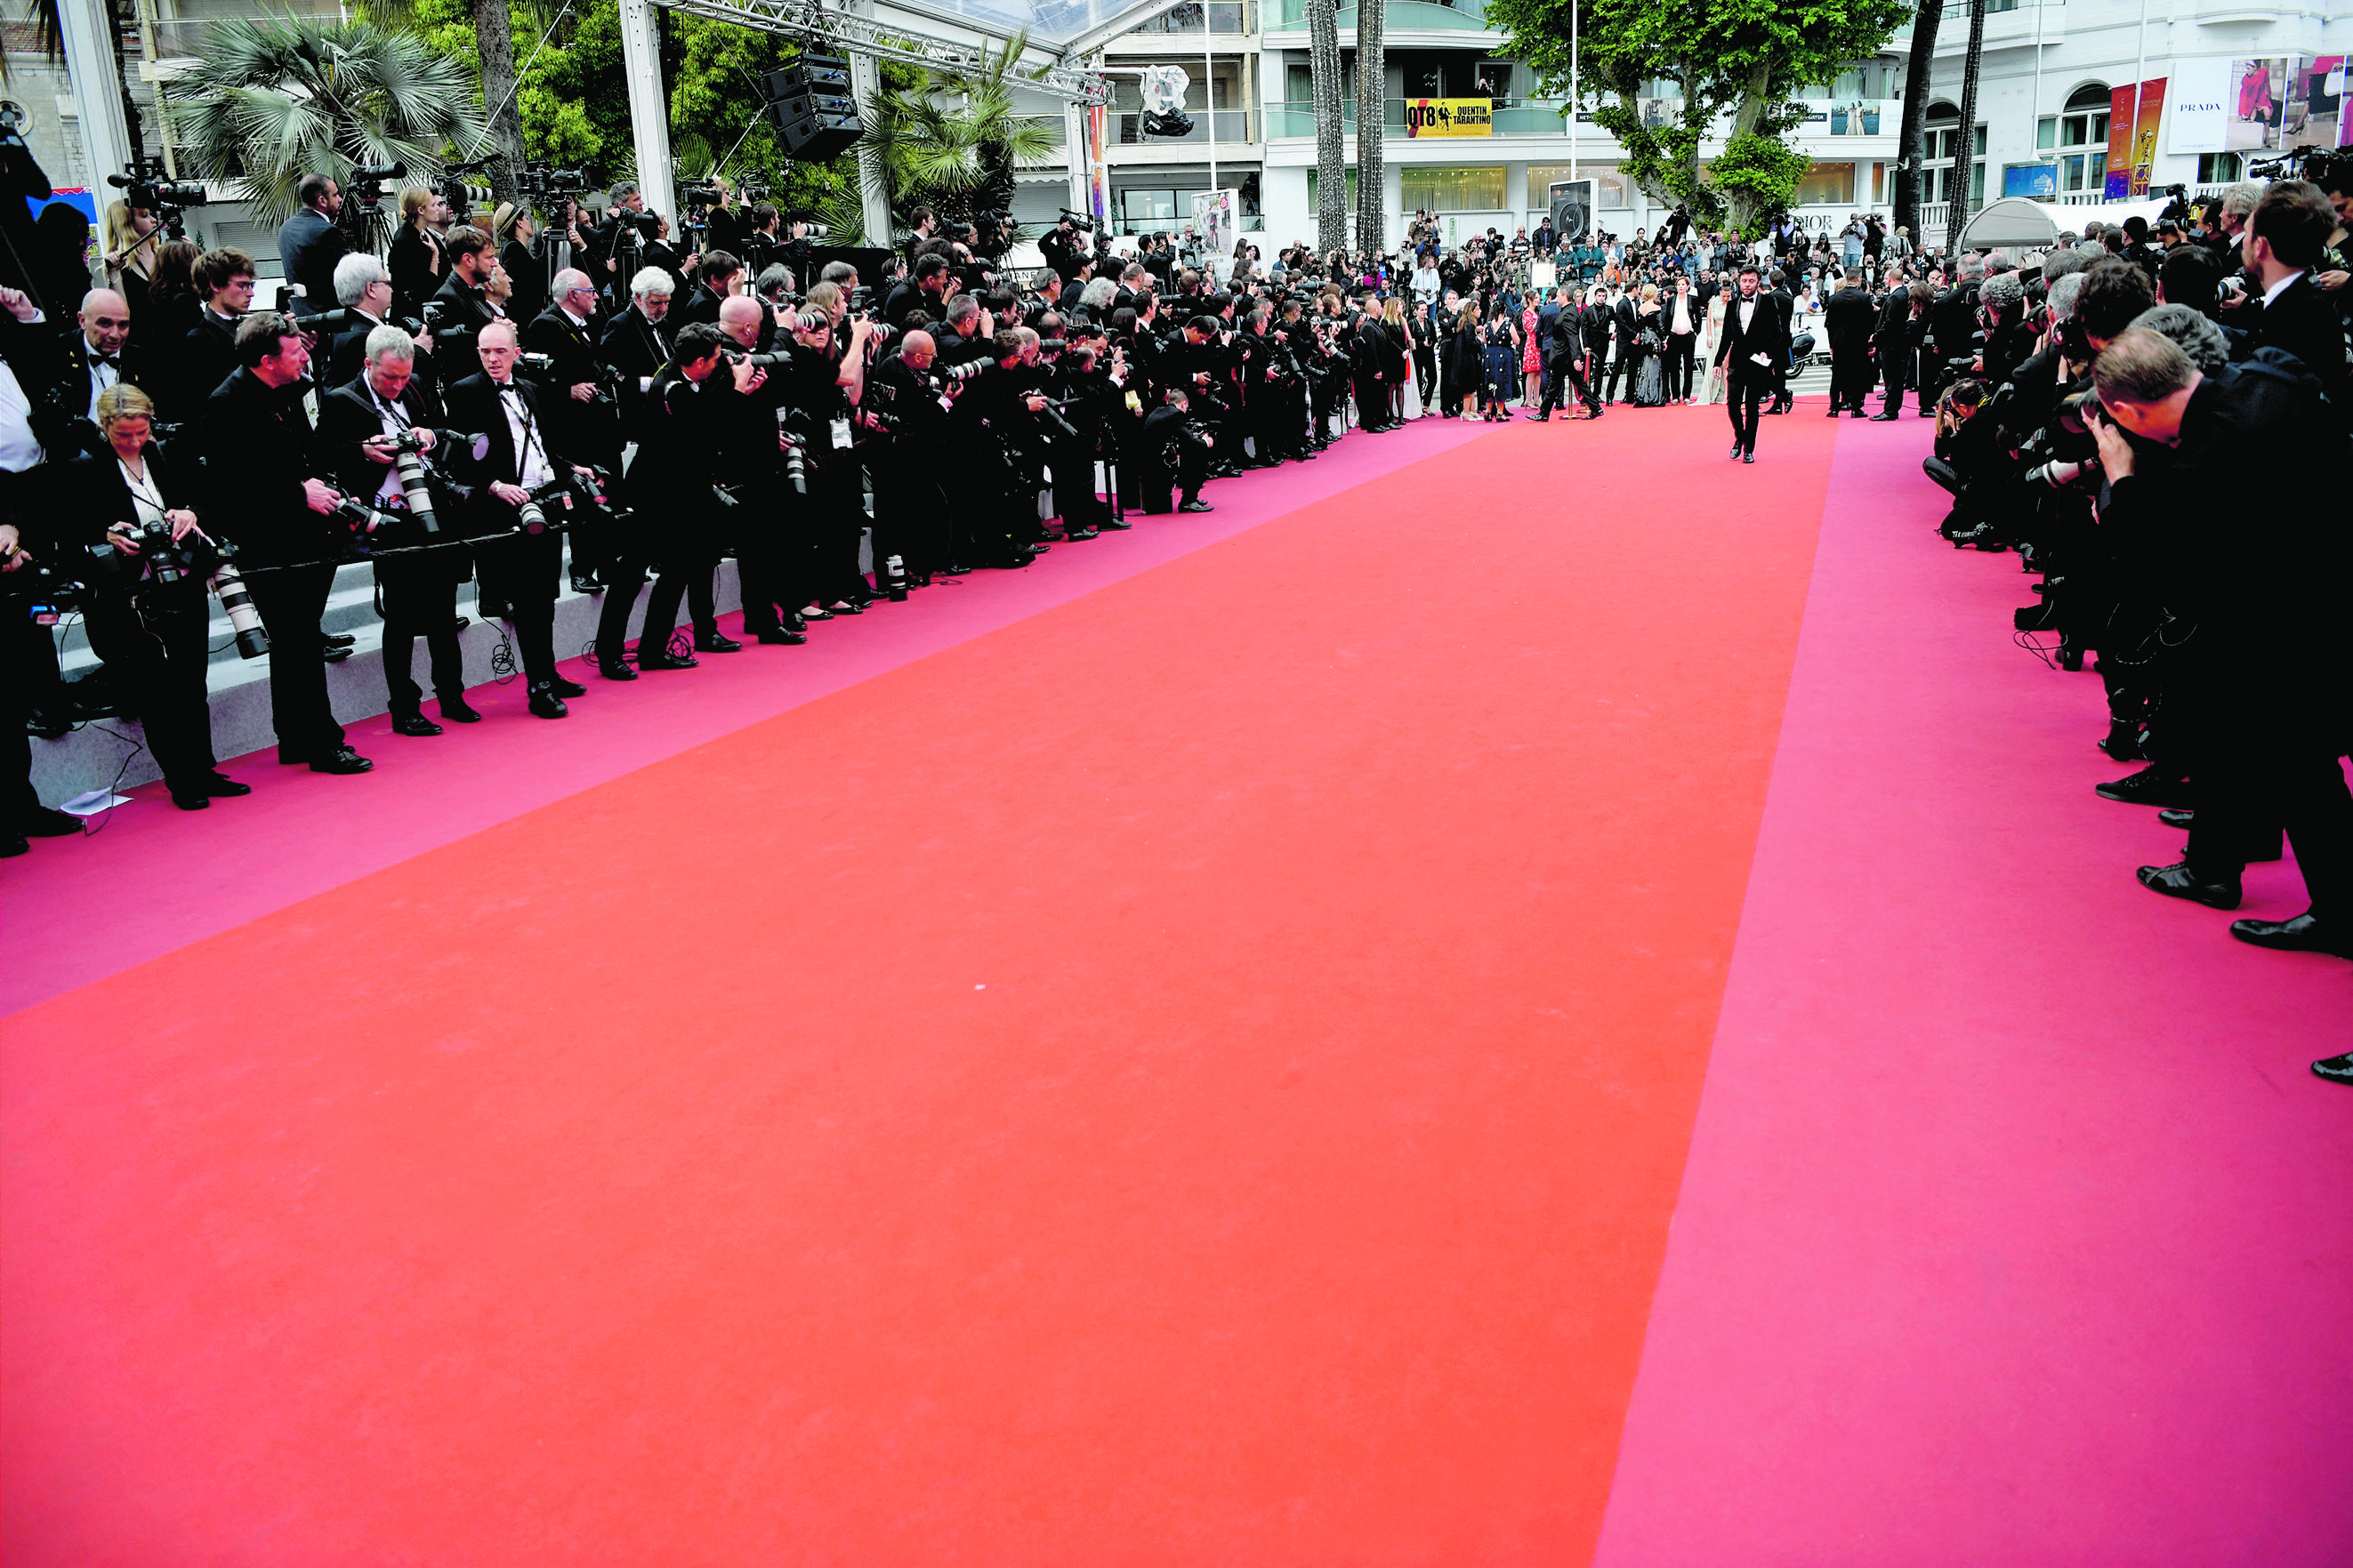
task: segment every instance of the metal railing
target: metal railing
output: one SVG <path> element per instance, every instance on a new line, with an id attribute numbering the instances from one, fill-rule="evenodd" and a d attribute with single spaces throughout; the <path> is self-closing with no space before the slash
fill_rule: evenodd
<path id="1" fill-rule="evenodd" d="M 1482 0 L 1391 0 L 1386 11 L 1385 26 L 1389 32 L 1427 31 L 1490 31 Z M 1265 18 L 1268 31 L 1304 30 L 1306 23 L 1304 0 L 1272 0 Z M 1342 26 L 1341 32 L 1352 41 L 1353 22 Z M 1341 15 L 1353 14 L 1354 6 L 1344 3 L 1339 8 Z"/>
<path id="2" fill-rule="evenodd" d="M 1147 135 L 1143 132 L 1141 111 L 1113 113 L 1110 140 L 1120 145 L 1145 146 L 1209 142 L 1213 119 L 1217 142 L 1239 145 L 1252 142 L 1255 115 L 1251 110 L 1187 110 L 1193 122 L 1191 131 L 1180 136 Z"/>

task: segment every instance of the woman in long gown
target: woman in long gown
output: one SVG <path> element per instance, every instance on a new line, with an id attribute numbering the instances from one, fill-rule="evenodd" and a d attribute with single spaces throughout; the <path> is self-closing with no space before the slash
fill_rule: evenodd
<path id="1" fill-rule="evenodd" d="M 1535 294 L 1531 292 L 1522 310 L 1522 368 L 1525 385 L 1523 395 L 1524 406 L 1534 408 L 1540 405 L 1544 375 L 1539 329 L 1539 314 Z"/>
<path id="2" fill-rule="evenodd" d="M 1461 417 L 1471 413 L 1471 404 L 1478 395 L 1482 375 L 1482 353 L 1480 339 L 1480 308 L 1475 299 L 1461 304 L 1451 335 L 1446 343 L 1447 395 L 1451 404 L 1445 412 L 1448 417 Z"/>
<path id="3" fill-rule="evenodd" d="M 1480 336 L 1482 418 L 1491 422 L 1509 422 L 1513 417 L 1504 406 L 1517 384 L 1518 343 L 1516 331 L 1508 311 L 1498 310 L 1485 323 Z"/>
<path id="4" fill-rule="evenodd" d="M 1720 289 L 1710 298 L 1699 351 L 1699 360 L 1704 371 L 1702 402 L 1712 405 L 1723 402 L 1727 395 L 1722 372 L 1715 363 L 1715 352 L 1720 337 L 1729 295 Z"/>
<path id="5" fill-rule="evenodd" d="M 1641 290 L 1641 302 L 1637 311 L 1636 355 L 1627 400 L 1631 406 L 1654 407 L 1666 404 L 1665 375 L 1662 350 L 1662 323 L 1656 284 L 1645 283 Z"/>

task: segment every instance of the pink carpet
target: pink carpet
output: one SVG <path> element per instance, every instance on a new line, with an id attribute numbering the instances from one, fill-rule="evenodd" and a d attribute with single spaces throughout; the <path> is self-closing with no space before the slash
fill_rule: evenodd
<path id="1" fill-rule="evenodd" d="M 2353 1253 L 2353 1094 L 2309 1076 L 2307 1061 L 2353 1046 L 2353 965 L 2247 949 L 2225 934 L 2229 916 L 2148 894 L 2132 868 L 2175 858 L 2181 841 L 2148 811 L 2098 800 L 2092 784 L 2123 772 L 2092 747 L 2105 720 L 2097 677 L 2052 673 L 2009 641 L 2009 609 L 2031 600 L 2014 556 L 1954 552 L 1929 531 L 1943 505 L 1918 470 L 1925 424 L 1843 427 L 1787 712 L 1704 1097 L 1598 1559 L 1607 1568 L 1643 1565 L 2344 1564 L 2353 1562 L 2353 1360 L 2342 1349 Z M 2304 907 L 2292 864 L 2251 868 L 2245 913 L 2279 918 Z"/>
<path id="2" fill-rule="evenodd" d="M 1385 436 L 1352 435 L 1317 459 L 1211 483 L 1212 513 L 1133 517 L 1134 530 L 1056 548 L 1033 568 L 980 573 L 914 593 L 909 601 L 812 626 L 808 645 L 703 657 L 700 669 L 617 684 L 598 679 L 575 659 L 564 668 L 591 689 L 562 722 L 528 715 L 522 683 L 480 688 L 470 696 L 487 721 L 427 741 L 394 736 L 384 715 L 350 727 L 352 742 L 378 764 L 370 775 L 342 779 L 277 765 L 272 750 L 231 762 L 225 771 L 255 786 L 255 796 L 219 802 L 200 818 L 173 809 L 160 783 L 141 788 L 93 837 L 37 843 L 31 856 L 5 862 L 7 964 L 0 967 L 0 1016 L 89 983 L 849 686 L 1071 600 L 1493 431 L 1474 422 L 1423 420 Z M 1044 667 L 1039 680 L 1092 677 Z"/>

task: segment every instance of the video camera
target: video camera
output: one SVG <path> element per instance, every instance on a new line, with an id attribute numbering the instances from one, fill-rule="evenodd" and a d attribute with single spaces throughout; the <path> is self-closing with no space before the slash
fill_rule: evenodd
<path id="1" fill-rule="evenodd" d="M 1060 222 L 1079 231 L 1092 234 L 1098 232 L 1098 224 L 1089 216 L 1065 208 L 1060 210 Z"/>
<path id="2" fill-rule="evenodd" d="M 121 190 L 126 205 L 152 212 L 173 239 L 185 237 L 180 217 L 183 209 L 208 205 L 210 198 L 202 184 L 191 182 L 173 182 L 165 179 L 160 159 L 142 159 L 129 163 L 124 174 L 106 176 L 108 184 Z"/>
<path id="3" fill-rule="evenodd" d="M 543 160 L 527 161 L 518 182 L 518 189 L 525 196 L 534 200 L 582 192 L 588 188 L 585 172 L 578 170 L 552 170 Z"/>
<path id="4" fill-rule="evenodd" d="M 387 164 L 353 166 L 343 186 L 344 194 L 352 198 L 364 212 L 372 214 L 378 208 L 385 194 L 383 186 L 385 182 L 396 181 L 406 176 L 405 163 L 396 161 Z"/>
<path id="5" fill-rule="evenodd" d="M 462 176 L 469 174 L 487 174 L 490 164 L 497 155 L 493 155 L 467 162 L 447 163 L 443 167 L 437 182 L 438 191 L 458 221 L 463 221 L 470 212 L 472 198 L 471 189 Z"/>

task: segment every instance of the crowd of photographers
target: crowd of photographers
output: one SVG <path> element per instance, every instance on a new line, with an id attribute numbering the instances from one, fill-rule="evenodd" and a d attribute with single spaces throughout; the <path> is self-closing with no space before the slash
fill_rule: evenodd
<path id="1" fill-rule="evenodd" d="M 0 854 L 79 826 L 33 795 L 26 736 L 108 712 L 136 715 L 174 803 L 191 811 L 248 792 L 213 755 L 206 677 L 216 600 L 246 658 L 267 657 L 278 760 L 337 775 L 370 770 L 332 712 L 325 672 L 355 641 L 322 629 L 339 566 L 369 563 L 384 626 L 383 679 L 395 731 L 423 738 L 480 717 L 465 700 L 459 590 L 476 580 L 481 614 L 512 628 L 493 661 L 526 679 L 531 713 L 559 720 L 587 689 L 560 673 L 553 629 L 563 586 L 602 595 L 592 666 L 617 683 L 743 649 L 713 615 L 713 575 L 723 554 L 737 559 L 746 637 L 772 646 L 805 643 L 811 626 L 981 568 L 1012 568 L 1149 512 L 1212 510 L 1201 491 L 1216 477 L 1317 456 L 1348 427 L 1396 428 L 1410 353 L 1377 297 L 1336 280 L 1213 282 L 1155 236 L 1132 258 L 1099 255 L 1080 219 L 1045 237 L 1049 270 L 1020 282 L 997 271 L 1003 236 L 918 213 L 876 289 L 760 202 L 744 210 L 724 184 L 698 190 L 683 241 L 624 184 L 593 223 L 562 189 L 475 221 L 455 217 L 446 188 L 406 191 L 381 255 L 353 247 L 340 182 L 314 174 L 279 242 L 286 290 L 259 310 L 252 258 L 232 248 L 198 252 L 142 213 L 124 226 L 134 257 L 108 252 L 109 287 L 0 290 L 0 672 L 12 748 Z M 61 682 L 57 641 L 79 621 L 102 667 L 89 679 Z M 373 211 L 378 169 L 352 184 Z M 626 637 L 641 595 L 648 636 Z"/>
<path id="2" fill-rule="evenodd" d="M 2291 921 L 2239 919 L 2231 933 L 2257 946 L 2353 956 L 2353 805 L 2340 762 L 2353 743 L 2353 441 L 2348 350 L 2350 156 L 2312 158 L 2309 179 L 2239 185 L 2204 217 L 2160 225 L 2158 245 L 2117 247 L 2104 234 L 2019 268 L 1965 261 L 1957 287 L 1928 307 L 1931 351 L 1947 377 L 1930 474 L 1954 495 L 1942 531 L 1958 547 L 2017 552 L 2041 600 L 2016 615 L 2018 637 L 2069 669 L 2095 658 L 2111 720 L 2100 747 L 2138 771 L 2097 787 L 2104 798 L 2156 812 L 2189 837 L 2178 863 L 2140 867 L 2137 879 L 2154 892 L 2226 910 L 2240 905 L 2244 868 L 2293 847 L 2311 906 Z M 2321 1076 L 2353 1082 L 2353 1058 L 2316 1063 Z"/>

